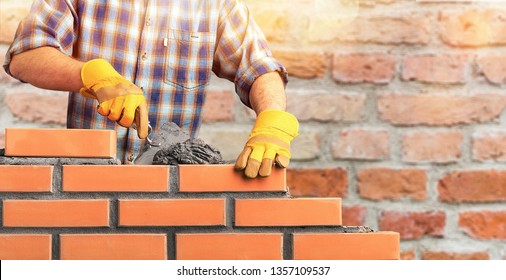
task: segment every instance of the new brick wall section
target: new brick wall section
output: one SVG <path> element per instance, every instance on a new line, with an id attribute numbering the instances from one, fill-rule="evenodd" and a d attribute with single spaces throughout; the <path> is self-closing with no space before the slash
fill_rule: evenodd
<path id="1" fill-rule="evenodd" d="M 292 159 L 287 174 L 289 193 L 294 196 L 327 197 L 343 197 L 343 224 L 368 225 L 378 230 L 384 211 L 406 212 L 440 211 L 445 214 L 444 236 L 425 235 L 421 238 L 402 241 L 402 250 L 407 258 L 422 259 L 425 252 L 447 252 L 441 258 L 463 257 L 474 258 L 472 254 L 485 252 L 490 259 L 505 259 L 506 245 L 499 239 L 482 239 L 469 235 L 459 225 L 460 212 L 490 211 L 501 212 L 506 210 L 500 190 L 496 185 L 501 176 L 491 174 L 505 171 L 505 146 L 506 109 L 504 105 L 506 76 L 504 48 L 505 8 L 503 2 L 481 1 L 477 5 L 455 1 L 360 0 L 358 13 L 352 6 L 343 5 L 337 9 L 332 5 L 343 1 L 318 1 L 330 5 L 315 5 L 313 0 L 245 0 L 253 16 L 265 33 L 273 52 L 288 69 L 290 80 L 287 87 L 288 110 L 296 115 L 300 122 L 300 134 L 292 143 Z M 64 128 L 66 93 L 42 90 L 19 82 L 0 70 L 0 149 L 5 146 L 5 127 Z M 219 148 L 227 161 L 233 161 L 241 150 L 251 129 L 254 113 L 246 109 L 234 93 L 234 84 L 213 77 L 207 91 L 203 125 L 198 136 Z M 173 199 L 178 187 L 171 183 L 167 192 L 147 191 L 138 196 L 137 191 L 90 191 L 62 192 L 58 180 L 62 173 L 59 165 L 106 164 L 110 162 L 73 159 L 53 159 L 31 158 L 30 162 L 0 157 L 0 164 L 53 165 L 53 192 L 17 192 L 0 190 L 3 199 L 44 198 L 54 194 L 66 199 L 109 198 L 111 214 L 117 213 L 118 199 L 153 198 Z M 423 170 L 426 175 L 424 199 L 416 198 L 424 190 L 397 179 L 381 187 L 370 182 L 380 198 L 360 194 L 358 174 L 365 170 Z M 32 1 L 3 0 L 0 12 L 0 64 L 12 39 L 19 20 L 27 13 Z M 225 190 L 215 190 L 210 192 L 194 191 L 176 194 L 185 198 L 219 198 Z M 250 194 L 239 189 L 226 196 L 226 207 L 235 207 L 229 196 L 244 198 Z M 336 62 L 353 59 L 362 63 L 350 66 L 349 72 Z M 269 198 L 282 194 L 285 190 L 278 190 L 275 195 L 270 191 L 262 191 L 261 197 Z M 176 171 L 171 171 L 171 182 L 179 175 Z M 117 225 L 117 219 L 113 215 L 110 224 Z M 384 69 L 376 67 L 376 62 L 386 65 Z M 173 235 L 168 235 L 168 245 L 172 244 Z M 486 189 L 490 184 L 497 194 Z M 429 219 L 440 220 L 440 216 L 434 215 Z M 477 176 L 476 172 L 490 174 Z"/>
<path id="2" fill-rule="evenodd" d="M 312 257 L 300 253 L 293 237 L 299 233 L 316 234 L 321 233 L 338 234 L 340 242 L 333 246 L 343 246 L 358 236 L 363 244 L 348 247 L 351 251 L 372 252 L 365 254 L 340 254 L 338 258 L 363 259 L 397 259 L 399 255 L 399 235 L 395 233 L 370 232 L 366 227 L 342 226 L 341 198 L 295 198 L 288 195 L 285 169 L 276 169 L 269 178 L 248 179 L 232 165 L 182 165 L 177 167 L 163 166 L 118 165 L 109 159 L 96 159 L 91 154 L 88 159 L 56 158 L 0 157 L 2 186 L 1 199 L 2 226 L 0 230 L 0 259 L 51 259 L 74 260 L 101 259 L 141 260 L 192 259 L 293 259 L 296 252 L 298 260 Z M 89 130 L 87 134 L 94 134 L 94 143 L 107 145 L 112 137 L 103 131 Z M 81 154 L 86 145 L 68 143 L 70 155 Z M 25 134 L 41 135 L 56 130 L 26 129 Z M 58 130 L 57 135 L 64 137 L 75 134 L 73 130 Z M 23 148 L 10 142 L 14 138 L 7 138 L 8 144 L 24 154 Z M 388 235 L 393 242 L 384 242 L 377 237 Z M 33 156 L 45 156 L 45 151 L 41 150 Z M 362 212 L 362 208 L 355 208 L 349 213 Z M 355 223 L 363 224 L 362 217 Z M 307 253 L 311 249 L 306 247 L 302 250 Z M 375 243 L 383 243 L 379 248 Z"/>

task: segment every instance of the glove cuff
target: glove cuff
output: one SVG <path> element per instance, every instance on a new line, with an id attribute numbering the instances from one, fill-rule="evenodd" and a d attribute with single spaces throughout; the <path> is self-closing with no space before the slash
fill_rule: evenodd
<path id="1" fill-rule="evenodd" d="M 281 131 L 289 135 L 292 139 L 298 135 L 299 124 L 295 116 L 287 112 L 279 110 L 267 110 L 260 112 L 254 125 L 253 134 L 258 130 L 272 129 Z"/>
<path id="2" fill-rule="evenodd" d="M 113 67 L 110 63 L 103 59 L 94 59 L 89 61 L 84 64 L 81 70 L 81 78 L 83 83 L 85 87 L 95 92 L 102 88 L 106 86 L 113 86 L 123 81 L 124 79 Z"/>

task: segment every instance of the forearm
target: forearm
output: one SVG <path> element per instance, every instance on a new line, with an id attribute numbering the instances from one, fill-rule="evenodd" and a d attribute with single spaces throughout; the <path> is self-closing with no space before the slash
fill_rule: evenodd
<path id="1" fill-rule="evenodd" d="M 71 58 L 53 47 L 41 47 L 18 54 L 13 57 L 9 67 L 11 74 L 15 77 L 31 84 L 37 87 L 51 90 L 70 91 L 78 92 L 83 86 L 80 74 L 82 66 L 84 63 Z"/>
<path id="2" fill-rule="evenodd" d="M 282 80 L 280 76 L 277 72 L 271 72 L 262 75 L 257 78 L 254 82 L 250 90 L 249 99 L 251 105 L 253 110 L 255 111 L 257 115 L 261 112 L 267 110 L 280 110 L 284 111 L 286 108 L 286 99 L 284 85 Z"/>

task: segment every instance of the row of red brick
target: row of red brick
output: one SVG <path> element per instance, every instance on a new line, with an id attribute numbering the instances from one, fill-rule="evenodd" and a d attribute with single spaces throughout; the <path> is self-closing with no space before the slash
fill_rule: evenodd
<path id="1" fill-rule="evenodd" d="M 337 226 L 342 224 L 341 203 L 341 198 L 306 198 L 234 199 L 234 211 L 227 209 L 226 198 L 200 198 L 196 199 L 118 199 L 118 226 L 226 226 L 227 215 L 231 215 L 234 219 L 234 226 L 250 227 L 255 226 Z M 18 200 L 4 199 L 3 204 L 3 227 L 109 227 L 112 219 L 109 199 L 67 200 Z"/>
<path id="2" fill-rule="evenodd" d="M 75 259 L 169 259 L 168 250 L 175 250 L 175 259 L 181 260 L 202 259 L 210 260 L 215 259 L 266 259 L 281 260 L 287 257 L 283 255 L 284 238 L 282 233 L 193 233 L 189 234 L 175 233 L 175 248 L 169 248 L 166 234 L 59 234 L 59 257 L 64 260 Z M 293 251 L 293 259 L 297 260 L 310 259 L 397 259 L 399 255 L 398 234 L 390 232 L 364 234 L 360 233 L 292 233 Z M 52 259 L 52 236 L 47 234 L 1 234 L 0 239 L 0 259 Z"/>

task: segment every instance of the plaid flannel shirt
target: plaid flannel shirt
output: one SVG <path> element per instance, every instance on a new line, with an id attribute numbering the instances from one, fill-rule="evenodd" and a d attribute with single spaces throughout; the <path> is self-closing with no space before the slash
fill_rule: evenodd
<path id="1" fill-rule="evenodd" d="M 29 15 L 20 23 L 14 40 L 7 54 L 4 67 L 7 71 L 12 56 L 24 51 L 43 46 L 52 46 L 81 61 L 102 58 L 110 62 L 121 75 L 143 89 L 148 105 L 150 123 L 155 131 L 166 122 L 175 122 L 193 137 L 197 134 L 202 118 L 202 109 L 206 96 L 205 87 L 212 71 L 218 76 L 234 82 L 237 94 L 245 105 L 249 106 L 249 90 L 255 78 L 264 73 L 278 71 L 286 81 L 286 72 L 282 65 L 273 58 L 262 33 L 252 18 L 245 4 L 240 0 L 107 0 L 35 0 Z M 70 92 L 67 116 L 67 128 L 116 129 L 118 138 L 117 157 L 125 163 L 130 163 L 139 151 L 142 144 L 132 129 L 124 129 L 96 112 L 97 101 L 85 98 L 78 93 Z"/>

